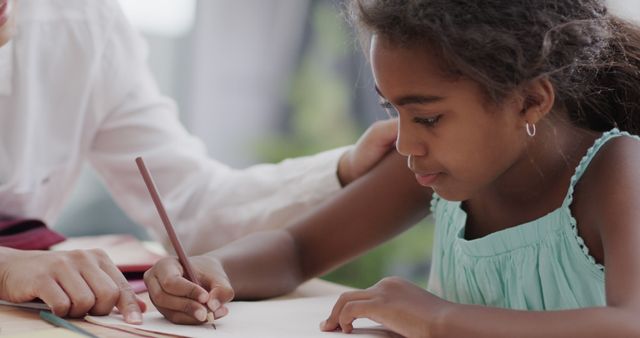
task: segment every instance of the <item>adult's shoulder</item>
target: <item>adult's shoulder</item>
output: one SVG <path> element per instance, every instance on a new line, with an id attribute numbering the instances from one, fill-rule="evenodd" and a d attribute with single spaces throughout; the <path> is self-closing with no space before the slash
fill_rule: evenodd
<path id="1" fill-rule="evenodd" d="M 18 0 L 16 4 L 15 12 L 16 17 L 17 33 L 14 39 L 20 50 L 31 55 L 43 53 L 49 58 L 66 55 L 73 55 L 73 60 L 81 70 L 83 61 L 88 64 L 95 64 L 104 54 L 107 44 L 114 35 L 121 37 L 123 31 L 128 32 L 130 27 L 121 9 L 117 0 Z"/>
<path id="2" fill-rule="evenodd" d="M 15 13 L 18 19 L 18 25 L 31 25 L 35 24 L 50 25 L 65 23 L 74 24 L 81 23 L 90 28 L 99 29 L 105 29 L 112 20 L 123 15 L 117 0 L 20 0 L 16 2 L 16 8 Z"/>

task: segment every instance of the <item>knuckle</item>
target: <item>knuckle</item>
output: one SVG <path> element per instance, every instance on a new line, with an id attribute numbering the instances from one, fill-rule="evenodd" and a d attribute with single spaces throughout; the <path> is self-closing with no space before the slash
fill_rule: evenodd
<path id="1" fill-rule="evenodd" d="M 213 293 L 216 294 L 223 303 L 229 302 L 235 298 L 235 293 L 233 289 L 229 286 L 225 285 L 219 285 L 214 288 Z"/>
<path id="2" fill-rule="evenodd" d="M 51 283 L 52 283 L 51 279 L 51 275 L 48 271 L 44 271 L 40 270 L 35 273 L 28 283 L 32 282 L 36 290 L 41 290 L 45 288 Z"/>
<path id="3" fill-rule="evenodd" d="M 194 302 L 190 301 L 186 301 L 182 309 L 183 312 L 189 314 L 193 315 L 198 309 L 198 307 Z"/>
<path id="4" fill-rule="evenodd" d="M 89 253 L 94 257 L 101 261 L 110 260 L 108 254 L 102 249 L 90 249 Z"/>
<path id="5" fill-rule="evenodd" d="M 174 277 L 176 276 L 165 276 L 163 277 L 158 279 L 159 284 L 165 289 L 167 289 L 171 290 L 175 288 L 177 284 L 177 278 Z"/>
<path id="6" fill-rule="evenodd" d="M 122 296 L 124 296 L 123 295 L 128 297 L 131 296 L 131 297 L 135 294 L 131 286 L 125 281 L 123 282 L 118 287 L 119 295 Z"/>
<path id="7" fill-rule="evenodd" d="M 356 309 L 356 305 L 353 303 L 347 303 L 343 308 L 343 309 L 340 316 L 341 318 L 344 316 L 348 316 L 353 313 Z"/>
<path id="8" fill-rule="evenodd" d="M 78 295 L 78 297 L 74 298 L 74 307 L 80 308 L 83 309 L 88 309 L 92 307 L 95 303 L 95 297 L 86 293 L 82 293 L 81 295 Z"/>
<path id="9" fill-rule="evenodd" d="M 379 282 L 379 285 L 383 288 L 394 288 L 402 285 L 403 284 L 403 280 L 401 278 L 394 276 L 390 277 L 387 277 L 383 279 Z"/>
<path id="10" fill-rule="evenodd" d="M 73 250 L 69 251 L 69 257 L 74 260 L 86 260 L 88 255 L 88 252 L 84 250 Z"/>
<path id="11" fill-rule="evenodd" d="M 344 302 L 352 297 L 355 293 L 354 291 L 349 291 L 342 293 L 338 298 L 338 302 Z"/>
<path id="12" fill-rule="evenodd" d="M 192 285 L 189 290 L 187 294 L 187 297 L 193 299 L 197 299 L 199 295 L 199 289 L 196 285 Z"/>
<path id="13" fill-rule="evenodd" d="M 156 266 L 165 267 L 170 267 L 177 263 L 178 262 L 177 258 L 173 257 L 165 257 L 157 262 L 156 265 Z"/>
<path id="14" fill-rule="evenodd" d="M 95 292 L 96 300 L 101 303 L 102 302 L 108 302 L 114 304 L 117 300 L 119 297 L 119 290 L 117 287 L 110 285 L 104 285 L 94 291 Z"/>
<path id="15" fill-rule="evenodd" d="M 70 252 L 68 255 L 56 255 L 52 257 L 49 263 L 49 266 L 52 270 L 60 272 L 65 270 L 71 267 L 72 265 L 73 256 Z"/>
<path id="16" fill-rule="evenodd" d="M 347 296 L 347 292 L 343 293 L 338 297 L 338 298 L 336 302 L 336 306 L 334 306 L 334 311 L 338 306 L 340 304 L 342 304 L 346 302 Z"/>

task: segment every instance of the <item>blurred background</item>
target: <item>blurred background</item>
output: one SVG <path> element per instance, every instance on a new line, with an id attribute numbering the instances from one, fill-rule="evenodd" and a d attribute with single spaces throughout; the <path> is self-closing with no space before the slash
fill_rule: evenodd
<path id="1" fill-rule="evenodd" d="M 121 7 L 133 25 L 143 33 L 149 48 L 149 63 L 163 93 L 177 101 L 183 123 L 191 132 L 203 139 L 211 157 L 240 169 L 255 163 L 277 162 L 285 158 L 311 154 L 324 150 L 353 143 L 372 121 L 386 118 L 384 111 L 379 107 L 368 65 L 352 31 L 340 13 L 344 4 L 339 0 L 120 0 Z M 379 249 L 324 277 L 331 280 L 358 287 L 367 287 L 387 275 L 400 275 L 425 285 L 431 241 L 431 229 L 426 222 Z M 56 225 L 57 229 L 69 236 L 130 232 L 142 239 L 149 239 L 145 229 L 134 224 L 116 206 L 91 168 L 87 167 L 73 196 Z"/>
<path id="2" fill-rule="evenodd" d="M 378 105 L 369 68 L 352 31 L 341 15 L 343 1 L 333 0 L 119 0 L 123 10 L 134 26 L 142 32 L 148 43 L 150 55 L 149 63 L 163 93 L 176 100 L 183 122 L 191 132 L 203 139 L 212 157 L 237 168 L 263 162 L 276 162 L 285 158 L 309 154 L 354 142 L 372 121 L 387 118 Z M 324 277 L 329 280 L 357 287 L 368 287 L 386 275 L 402 276 L 425 287 L 428 273 L 433 231 L 433 221 L 429 218 L 397 238 Z M 94 173 L 87 166 L 71 201 L 56 225 L 59 230 L 69 236 L 130 232 L 142 239 L 150 238 L 145 230 L 131 222 L 115 205 Z M 631 19 L 640 18 L 640 1 L 610 0 L 609 4 L 613 11 Z"/>

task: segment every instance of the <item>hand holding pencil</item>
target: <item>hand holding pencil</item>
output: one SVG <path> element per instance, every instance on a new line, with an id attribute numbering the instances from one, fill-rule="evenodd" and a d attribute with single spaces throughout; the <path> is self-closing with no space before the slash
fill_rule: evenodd
<path id="1" fill-rule="evenodd" d="M 180 324 L 201 324 L 209 321 L 214 329 L 213 317 L 217 319 L 229 313 L 224 304 L 233 299 L 234 293 L 221 265 L 215 258 L 206 256 L 187 257 L 170 221 L 163 205 L 152 178 L 142 159 L 138 157 L 136 162 L 166 230 L 172 245 L 179 259 L 171 257 L 163 259 L 154 265 L 154 267 L 146 272 L 144 277 L 151 300 L 159 311 L 172 322 Z"/>

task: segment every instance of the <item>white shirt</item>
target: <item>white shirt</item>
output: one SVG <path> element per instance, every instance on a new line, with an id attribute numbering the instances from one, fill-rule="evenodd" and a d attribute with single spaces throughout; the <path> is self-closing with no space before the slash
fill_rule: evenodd
<path id="1" fill-rule="evenodd" d="M 52 225 L 76 182 L 83 163 L 88 160 L 99 173 L 116 202 L 136 222 L 151 228 L 166 243 L 163 227 L 135 164 L 134 158 L 142 155 L 153 176 L 168 212 L 187 251 L 197 253 L 215 248 L 251 231 L 279 227 L 339 189 L 336 173 L 338 159 L 345 149 L 338 149 L 311 157 L 285 161 L 276 165 L 259 165 L 243 170 L 235 170 L 208 158 L 203 143 L 189 134 L 179 122 L 175 104 L 160 94 L 146 64 L 146 46 L 140 35 L 127 23 L 116 2 L 112 0 L 20 0 L 17 4 L 17 31 L 12 41 L 0 48 L 0 215 L 39 218 Z"/>

